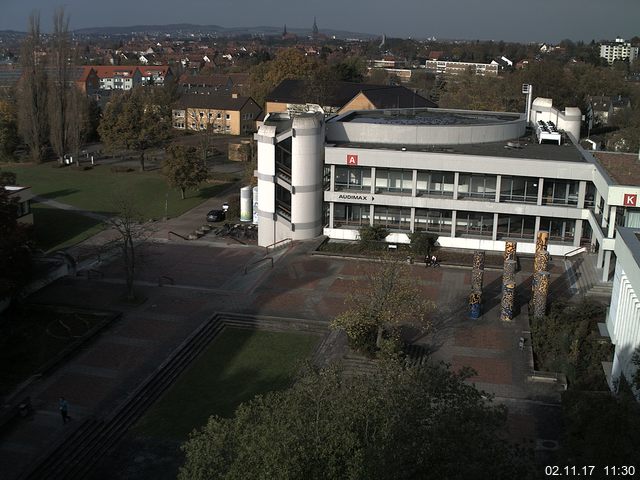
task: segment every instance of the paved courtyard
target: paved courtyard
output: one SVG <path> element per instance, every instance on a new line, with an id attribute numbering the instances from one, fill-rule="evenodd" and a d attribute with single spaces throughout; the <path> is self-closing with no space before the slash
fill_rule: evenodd
<path id="1" fill-rule="evenodd" d="M 123 311 L 122 317 L 54 373 L 30 385 L 28 392 L 37 411 L 31 418 L 18 420 L 0 434 L 0 469 L 5 480 L 13 479 L 36 458 L 71 432 L 83 418 L 105 416 L 118 405 L 195 329 L 217 311 L 321 320 L 327 322 L 346 308 L 345 301 L 348 295 L 362 287 L 369 262 L 311 254 L 317 242 L 300 243 L 272 255 L 274 262 L 253 263 L 265 256 L 265 249 L 251 246 L 178 241 L 153 244 L 147 251 L 135 288 L 144 300 L 138 304 L 127 304 L 122 297 L 124 282 L 117 262 L 100 268 L 103 278 L 66 277 L 37 293 L 32 301 Z M 528 339 L 526 307 L 511 323 L 501 322 L 498 317 L 501 282 L 500 271 L 485 272 L 484 316 L 476 321 L 468 319 L 466 301 L 470 288 L 470 269 L 457 267 L 426 268 L 418 264 L 408 267 L 425 297 L 434 300 L 436 308 L 433 314 L 434 331 L 418 340 L 431 350 L 434 359 L 448 362 L 453 368 L 472 367 L 477 373 L 469 380 L 510 407 L 510 421 L 513 436 L 531 445 L 538 439 L 555 438 L 559 414 L 557 393 L 548 387 L 529 383 L 526 378 L 532 366 L 530 342 L 521 350 L 518 345 L 521 335 Z M 518 297 L 522 305 L 528 297 L 530 265 L 523 261 L 523 268 L 518 274 Z M 65 395 L 70 403 L 71 423 L 63 426 L 57 411 L 57 397 Z M 552 271 L 552 288 L 559 295 L 565 287 L 563 266 L 554 264 Z"/>

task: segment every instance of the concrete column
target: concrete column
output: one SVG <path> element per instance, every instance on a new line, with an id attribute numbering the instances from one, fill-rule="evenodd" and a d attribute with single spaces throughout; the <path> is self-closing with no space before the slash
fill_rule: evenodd
<path id="1" fill-rule="evenodd" d="M 412 172 L 412 197 L 414 197 L 414 199 L 417 195 L 417 179 L 418 173 L 417 175 L 417 170 L 414 169 Z M 412 214 L 412 219 L 413 217 L 413 212 Z"/>
<path id="2" fill-rule="evenodd" d="M 370 205 L 370 226 L 373 226 L 374 224 L 374 204 Z"/>
<path id="3" fill-rule="evenodd" d="M 606 200 L 605 201 L 602 214 L 601 227 L 606 227 L 608 223 L 609 215 L 609 207 Z"/>
<path id="4" fill-rule="evenodd" d="M 495 241 L 497 240 L 498 224 L 498 213 L 494 213 L 493 224 L 492 240 Z"/>
<path id="5" fill-rule="evenodd" d="M 544 178 L 539 176 L 538 191 L 537 205 L 542 205 L 543 192 L 544 186 Z"/>
<path id="6" fill-rule="evenodd" d="M 458 198 L 459 175 L 459 172 L 455 172 L 454 175 L 454 185 L 453 196 L 453 200 L 457 200 Z"/>
<path id="7" fill-rule="evenodd" d="M 415 232 L 415 207 L 412 207 L 410 210 L 410 230 L 411 232 Z M 415 188 L 415 183 L 414 186 Z"/>
<path id="8" fill-rule="evenodd" d="M 334 202 L 330 202 L 329 205 L 329 228 L 334 228 Z"/>
<path id="9" fill-rule="evenodd" d="M 535 221 L 534 232 L 533 241 L 535 242 L 536 238 L 537 240 L 538 233 L 540 229 L 540 223 L 541 223 L 539 215 L 538 217 L 537 215 Z"/>
<path id="10" fill-rule="evenodd" d="M 452 216 L 451 231 L 451 235 L 449 235 L 453 238 L 455 237 L 455 233 L 457 216 L 457 211 L 453 210 L 455 211 L 452 211 Z"/>
<path id="11" fill-rule="evenodd" d="M 583 220 L 576 220 L 574 234 L 574 239 L 573 246 L 575 247 L 579 247 L 582 235 L 583 225 Z"/>
<path id="12" fill-rule="evenodd" d="M 330 165 L 330 191 L 333 192 L 335 191 L 335 165 L 331 164 L 333 165 Z"/>
<path id="13" fill-rule="evenodd" d="M 606 283 L 609 279 L 609 272 L 610 268 L 611 258 L 612 251 L 608 250 L 607 250 L 604 255 L 604 263 L 602 277 L 602 281 Z"/>
<path id="14" fill-rule="evenodd" d="M 579 184 L 578 198 L 578 202 L 577 207 L 581 209 L 583 209 L 585 204 L 586 190 L 586 181 L 580 181 Z"/>
<path id="15" fill-rule="evenodd" d="M 375 194 L 376 186 L 375 188 L 376 180 L 376 167 L 371 167 L 371 187 L 370 192 L 371 194 Z"/>
<path id="16" fill-rule="evenodd" d="M 594 210 L 596 214 L 600 214 L 600 201 L 602 197 L 601 196 L 599 192 L 599 191 L 596 190 L 595 196 L 594 199 Z"/>
<path id="17" fill-rule="evenodd" d="M 616 218 L 617 212 L 617 206 L 612 206 L 610 209 L 609 221 L 607 237 L 610 238 L 614 237 L 615 233 Z"/>
<path id="18" fill-rule="evenodd" d="M 603 267 L 603 263 L 604 251 L 602 247 L 600 244 L 597 257 L 596 267 L 598 268 L 602 268 Z"/>
<path id="19" fill-rule="evenodd" d="M 502 175 L 497 175 L 496 180 L 496 190 L 495 201 L 496 203 L 500 202 L 501 182 Z"/>

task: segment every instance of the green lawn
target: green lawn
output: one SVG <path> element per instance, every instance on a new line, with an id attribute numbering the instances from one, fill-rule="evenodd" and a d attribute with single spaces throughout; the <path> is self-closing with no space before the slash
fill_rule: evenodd
<path id="1" fill-rule="evenodd" d="M 207 198 L 214 196 L 227 187 L 229 183 L 223 183 L 207 186 L 198 191 L 188 191 L 186 200 L 181 200 L 179 191 L 168 187 L 164 176 L 157 171 L 116 173 L 112 172 L 109 166 L 98 166 L 90 170 L 81 170 L 73 167 L 57 168 L 54 162 L 40 165 L 6 165 L 2 169 L 17 173 L 18 184 L 31 186 L 35 195 L 39 195 L 89 211 L 103 213 L 114 213 L 114 196 L 125 193 L 133 196 L 143 217 L 158 219 L 165 216 L 165 203 L 167 203 L 168 217 L 175 217 L 194 207 Z"/>
<path id="2" fill-rule="evenodd" d="M 155 405 L 145 415 L 133 428 L 133 434 L 183 441 L 187 439 L 189 432 L 205 424 L 209 416 L 215 414 L 229 418 L 239 404 L 259 394 L 289 386 L 293 375 L 300 367 L 300 362 L 309 357 L 319 339 L 315 336 L 296 333 L 278 333 L 255 330 L 225 329 Z"/>
<path id="3" fill-rule="evenodd" d="M 32 210 L 34 217 L 35 240 L 37 247 L 47 251 L 58 250 L 78 243 L 88 238 L 102 230 L 103 226 L 100 221 L 88 217 L 72 211 L 62 210 L 49 207 L 46 205 L 37 203 L 32 205 Z"/>

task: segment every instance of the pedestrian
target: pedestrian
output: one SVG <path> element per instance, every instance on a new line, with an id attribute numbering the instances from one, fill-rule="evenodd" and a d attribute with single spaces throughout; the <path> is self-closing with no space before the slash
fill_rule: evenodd
<path id="1" fill-rule="evenodd" d="M 71 420 L 70 416 L 68 414 L 68 403 L 64 397 L 60 397 L 59 402 L 59 409 L 62 417 L 63 423 L 64 424 Z"/>
<path id="2" fill-rule="evenodd" d="M 435 255 L 432 255 L 431 258 L 431 265 L 432 267 L 436 267 L 438 265 L 437 258 Z"/>

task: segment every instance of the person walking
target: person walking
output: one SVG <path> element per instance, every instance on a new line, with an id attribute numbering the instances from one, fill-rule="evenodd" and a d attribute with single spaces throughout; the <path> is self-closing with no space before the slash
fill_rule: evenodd
<path id="1" fill-rule="evenodd" d="M 68 423 L 66 422 L 72 419 L 70 417 L 68 414 L 68 403 L 64 397 L 60 397 L 59 402 L 59 409 L 62 417 L 63 423 L 64 424 Z"/>

